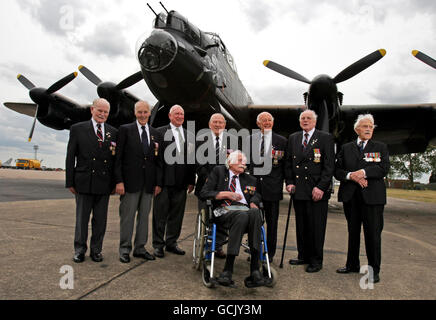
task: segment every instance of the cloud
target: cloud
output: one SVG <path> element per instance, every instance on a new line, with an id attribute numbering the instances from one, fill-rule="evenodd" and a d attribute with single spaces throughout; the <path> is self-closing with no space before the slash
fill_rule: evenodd
<path id="1" fill-rule="evenodd" d="M 43 0 L 38 1 L 26 0 L 22 0 L 17 2 L 23 10 L 29 13 L 35 20 L 37 20 L 46 31 L 60 36 L 64 36 L 78 25 L 80 25 L 84 23 L 86 19 L 86 13 L 87 3 L 83 0 L 70 1 L 66 0 L 61 1 Z"/>
<path id="2" fill-rule="evenodd" d="M 381 103 L 404 104 L 414 104 L 427 101 L 429 100 L 429 95 L 428 90 L 424 87 L 418 84 L 409 82 L 409 83 L 402 84 L 384 83 L 378 86 L 378 87 L 373 94 L 370 95 Z"/>
<path id="3" fill-rule="evenodd" d="M 129 50 L 130 45 L 125 37 L 121 34 L 122 27 L 120 23 L 114 22 L 109 22 L 100 24 L 95 28 L 94 33 L 90 35 L 85 37 L 84 40 L 79 42 L 78 45 L 85 51 L 93 53 L 97 55 L 102 55 L 108 57 L 126 56 L 130 56 L 131 54 Z"/>

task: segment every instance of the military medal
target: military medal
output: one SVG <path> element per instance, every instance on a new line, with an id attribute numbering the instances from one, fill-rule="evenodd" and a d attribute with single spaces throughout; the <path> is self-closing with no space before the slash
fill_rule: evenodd
<path id="1" fill-rule="evenodd" d="M 155 155 L 157 158 L 158 154 L 159 144 L 157 142 L 153 143 L 155 144 Z"/>
<path id="2" fill-rule="evenodd" d="M 111 151 L 113 156 L 115 156 L 116 150 L 116 142 L 111 141 L 111 144 L 109 148 Z"/>
<path id="3" fill-rule="evenodd" d="M 314 153 L 314 162 L 316 163 L 320 163 L 321 159 L 321 156 L 320 149 L 313 149 Z"/>

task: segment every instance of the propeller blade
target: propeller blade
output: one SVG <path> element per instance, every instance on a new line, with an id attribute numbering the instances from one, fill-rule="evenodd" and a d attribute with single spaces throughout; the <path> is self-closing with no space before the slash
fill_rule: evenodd
<path id="1" fill-rule="evenodd" d="M 132 86 L 142 80 L 143 80 L 143 76 L 141 71 L 138 71 L 138 72 L 130 76 L 119 83 L 116 87 L 116 89 L 121 90 L 129 87 Z"/>
<path id="2" fill-rule="evenodd" d="M 430 66 L 436 69 L 436 60 L 435 60 L 427 55 L 417 50 L 413 50 L 412 53 L 416 58 Z"/>
<path id="3" fill-rule="evenodd" d="M 150 125 L 153 125 L 160 106 L 161 105 L 159 101 L 155 104 L 155 105 L 151 111 L 151 113 L 149 121 Z"/>
<path id="4" fill-rule="evenodd" d="M 33 135 L 36 123 L 38 110 L 38 104 L 36 107 L 35 116 L 34 114 L 34 119 L 31 129 L 28 140 L 28 142 L 31 142 Z"/>
<path id="5" fill-rule="evenodd" d="M 30 90 L 36 87 L 33 83 L 24 76 L 20 74 L 17 77 L 17 78 L 21 84 L 29 90 Z"/>
<path id="6" fill-rule="evenodd" d="M 333 80 L 336 84 L 347 80 L 356 75 L 381 59 L 386 54 L 386 50 L 382 49 L 379 49 L 354 63 L 339 73 Z"/>
<path id="7" fill-rule="evenodd" d="M 99 84 L 103 82 L 100 78 L 95 75 L 94 73 L 84 66 L 82 65 L 80 65 L 78 69 L 87 79 L 93 83 L 98 86 Z"/>
<path id="8" fill-rule="evenodd" d="M 47 94 L 51 94 L 59 90 L 76 78 L 78 74 L 77 72 L 73 72 L 55 83 L 46 90 Z"/>
<path id="9" fill-rule="evenodd" d="M 308 79 L 301 75 L 283 66 L 272 61 L 266 60 L 263 63 L 266 67 L 283 75 L 290 78 L 309 84 L 312 82 L 308 80 Z"/>

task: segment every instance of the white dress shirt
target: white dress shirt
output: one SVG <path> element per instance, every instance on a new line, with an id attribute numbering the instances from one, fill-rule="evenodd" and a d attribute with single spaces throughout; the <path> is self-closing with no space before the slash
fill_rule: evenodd
<path id="1" fill-rule="evenodd" d="M 92 117 L 91 120 L 93 125 L 94 131 L 97 137 L 98 137 L 97 132 L 97 128 L 98 130 L 97 125 L 98 124 Z M 101 129 L 102 133 L 103 141 L 105 140 L 105 128 L 104 123 L 101 123 Z"/>
<path id="2" fill-rule="evenodd" d="M 142 125 L 137 121 L 136 120 L 137 125 L 140 138 L 140 139 L 142 143 Z M 145 125 L 145 130 L 147 134 L 148 142 L 149 146 L 150 144 L 150 135 L 148 123 L 146 124 Z"/>
<path id="3" fill-rule="evenodd" d="M 307 132 L 308 134 L 307 142 L 309 145 L 309 142 L 315 130 L 315 129 L 314 127 L 311 131 Z M 305 141 L 305 137 L 306 131 L 303 130 L 303 135 L 301 143 L 303 146 L 304 139 Z"/>
<path id="4" fill-rule="evenodd" d="M 179 133 L 180 131 L 183 141 L 187 141 L 186 140 L 184 136 L 183 128 L 182 126 L 178 127 L 174 126 L 171 122 L 170 124 L 170 128 L 171 126 L 172 133 L 175 139 L 176 144 L 178 152 L 180 152 L 181 148 L 181 146 L 179 144 Z M 180 130 L 177 130 L 177 128 L 180 128 Z"/>
<path id="5" fill-rule="evenodd" d="M 242 191 L 239 179 L 239 175 L 237 179 L 235 179 L 236 188 L 235 191 L 236 193 L 241 195 L 242 196 L 242 200 L 237 201 L 246 205 L 248 205 L 248 204 Z M 232 178 L 235 174 L 230 170 L 229 171 L 229 189 L 230 191 L 230 186 L 231 184 Z"/>

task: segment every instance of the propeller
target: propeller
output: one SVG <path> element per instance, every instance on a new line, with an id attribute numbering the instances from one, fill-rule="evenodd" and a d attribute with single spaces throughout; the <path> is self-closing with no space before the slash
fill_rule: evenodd
<path id="1" fill-rule="evenodd" d="M 41 88 L 36 87 L 33 83 L 24 76 L 20 74 L 17 77 L 18 81 L 25 87 L 29 90 L 29 95 L 36 104 L 36 106 L 33 123 L 29 134 L 28 141 L 31 142 L 33 135 L 36 123 L 40 103 L 48 100 L 51 95 L 59 90 L 65 86 L 78 76 L 78 72 L 74 72 L 70 74 L 59 80 L 53 84 L 47 89 Z"/>
<path id="2" fill-rule="evenodd" d="M 128 77 L 115 86 L 112 87 L 117 90 L 117 91 L 122 90 L 134 85 L 140 81 L 143 80 L 143 76 L 141 71 L 138 71 L 138 72 Z M 87 79 L 93 83 L 98 86 L 104 83 L 101 79 L 90 70 L 84 66 L 82 64 L 78 69 Z"/>
<path id="3" fill-rule="evenodd" d="M 436 60 L 435 60 L 427 55 L 417 50 L 413 50 L 412 53 L 415 57 L 428 65 L 436 69 Z"/>
<path id="4" fill-rule="evenodd" d="M 353 77 L 381 59 L 386 53 L 386 50 L 382 49 L 379 49 L 359 60 L 346 68 L 338 74 L 333 78 L 334 83 L 339 83 L 349 79 Z M 294 71 L 272 61 L 266 60 L 263 63 L 266 67 L 281 74 L 293 79 L 309 84 L 313 83 L 303 76 Z"/>

